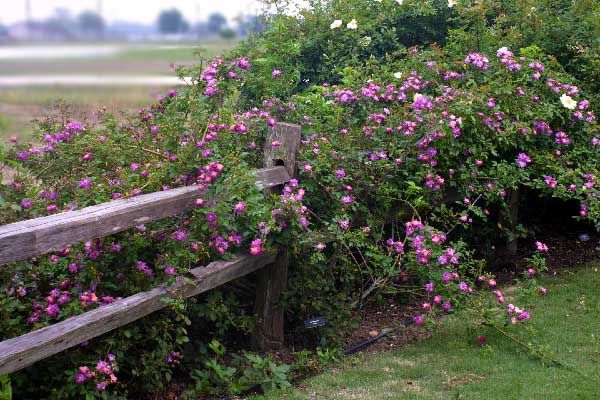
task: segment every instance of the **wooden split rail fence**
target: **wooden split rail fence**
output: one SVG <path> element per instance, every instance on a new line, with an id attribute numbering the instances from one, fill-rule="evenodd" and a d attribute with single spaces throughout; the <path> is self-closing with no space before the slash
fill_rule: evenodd
<path id="1" fill-rule="evenodd" d="M 277 348 L 283 344 L 283 311 L 277 305 L 278 296 L 286 289 L 288 260 L 285 248 L 274 253 L 257 256 L 242 255 L 230 260 L 212 262 L 206 266 L 192 269 L 187 276 L 178 277 L 172 286 L 162 285 L 149 291 L 145 291 L 26 334 L 0 342 L 0 375 L 12 373 L 44 359 L 125 325 L 166 307 L 164 299 L 173 296 L 187 298 L 197 295 L 258 270 L 255 309 L 258 319 L 257 329 L 254 337 L 255 345 L 261 349 Z M 41 255 L 84 241 L 106 236 L 146 223 L 173 216 L 193 208 L 198 194 L 197 186 L 190 186 L 142 195 L 132 198 L 113 201 L 75 211 L 0 226 L 0 265 Z M 257 187 L 266 190 L 275 190 L 295 176 L 296 156 L 300 143 L 300 127 L 296 125 L 279 123 L 269 129 L 264 151 L 264 168 L 254 171 Z M 276 140 L 279 146 L 271 146 Z"/>

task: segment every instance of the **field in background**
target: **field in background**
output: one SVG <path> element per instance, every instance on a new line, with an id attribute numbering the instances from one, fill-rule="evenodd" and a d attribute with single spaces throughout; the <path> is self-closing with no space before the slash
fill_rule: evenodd
<path id="1" fill-rule="evenodd" d="M 0 77 L 5 78 L 20 76 L 73 76 L 77 75 L 149 77 L 166 76 L 174 76 L 173 65 L 190 64 L 199 62 L 200 58 L 209 59 L 231 47 L 235 43 L 222 41 L 203 43 L 179 43 L 122 45 L 116 44 L 98 45 L 99 55 L 92 57 L 86 56 L 85 51 L 94 50 L 93 45 L 77 46 L 64 45 L 65 52 L 53 51 L 54 44 L 44 48 L 40 46 L 22 46 L 0 47 Z M 69 107 L 75 117 L 83 119 L 102 107 L 106 107 L 110 111 L 116 112 L 132 110 L 150 102 L 159 94 L 168 90 L 169 86 L 75 86 L 54 85 L 50 86 L 36 86 L 0 87 L 0 141 L 5 141 L 9 136 L 28 137 L 32 131 L 31 121 L 53 112 L 61 102 Z M 83 50 L 79 56 L 70 50 Z"/>

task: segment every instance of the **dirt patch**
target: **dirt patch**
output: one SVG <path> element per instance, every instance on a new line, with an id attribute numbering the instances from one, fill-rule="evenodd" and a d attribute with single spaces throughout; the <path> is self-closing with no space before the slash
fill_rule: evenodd
<path id="1" fill-rule="evenodd" d="M 587 233 L 590 239 L 585 241 L 578 240 L 579 232 L 567 234 L 561 232 L 546 236 L 541 236 L 536 239 L 548 245 L 549 249 L 546 260 L 547 270 L 546 275 L 554 276 L 566 273 L 582 265 L 600 261 L 600 235 L 592 232 Z M 535 248 L 532 241 L 520 243 L 519 247 L 522 251 L 515 257 L 507 261 L 502 267 L 492 271 L 496 276 L 496 280 L 500 283 L 507 285 L 513 283 L 514 279 L 521 277 L 528 267 L 527 260 L 533 253 Z"/>
<path id="2" fill-rule="evenodd" d="M 549 272 L 556 273 L 570 269 L 588 263 L 600 261 L 600 235 L 589 233 L 590 240 L 586 241 L 580 241 L 567 236 L 547 238 L 545 242 L 550 248 L 548 256 L 548 264 Z"/>
<path id="3" fill-rule="evenodd" d="M 374 352 L 385 351 L 401 347 L 407 344 L 423 338 L 429 337 L 432 332 L 412 326 L 402 327 L 402 324 L 410 320 L 419 310 L 415 305 L 408 305 L 398 304 L 391 298 L 387 303 L 382 305 L 372 304 L 362 311 L 357 316 L 360 321 L 359 327 L 348 335 L 345 340 L 345 349 L 349 348 L 390 330 L 393 331 L 361 350 L 361 352 Z"/>

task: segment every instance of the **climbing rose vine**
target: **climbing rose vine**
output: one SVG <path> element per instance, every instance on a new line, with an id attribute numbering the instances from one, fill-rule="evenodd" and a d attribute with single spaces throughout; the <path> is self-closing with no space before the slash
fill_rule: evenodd
<path id="1" fill-rule="evenodd" d="M 195 266 L 240 252 L 256 256 L 268 252 L 274 242 L 288 247 L 294 258 L 286 300 L 292 319 L 318 312 L 326 314 L 333 328 L 345 323 L 350 307 L 382 293 L 416 294 L 423 301 L 412 319 L 416 325 L 428 325 L 436 316 L 473 302 L 477 289 L 490 290 L 491 301 L 482 308 L 517 329 L 536 315 L 521 305 L 507 303 L 493 276 L 485 272 L 485 251 L 469 245 L 474 235 L 485 226 L 505 226 L 503 234 L 515 236 L 514 228 L 504 222 L 513 194 L 526 191 L 579 203 L 578 215 L 600 226 L 597 185 L 600 133 L 588 99 L 569 77 L 554 72 L 548 59 L 519 56 L 503 47 L 494 55 L 471 53 L 456 59 L 432 52 L 412 51 L 389 70 L 381 69 L 365 74 L 346 68 L 339 84 L 322 82 L 288 98 L 266 97 L 249 106 L 240 98 L 244 88 L 270 84 L 283 86 L 290 77 L 284 65 L 269 69 L 265 76 L 254 74 L 254 61 L 245 55 L 217 57 L 206 65 L 181 72 L 196 79 L 194 84 L 177 92 L 171 91 L 124 120 L 100 112 L 98 125 L 70 119 L 43 122 L 37 137 L 29 144 L 14 138 L 6 157 L 14 173 L 11 182 L 2 186 L 0 216 L 7 223 L 186 185 L 197 187 L 195 209 L 174 218 L 138 226 L 122 233 L 71 246 L 44 256 L 7 266 L 0 271 L 2 337 L 14 337 L 175 279 Z M 169 315 L 161 315 L 152 324 L 154 342 L 141 350 L 133 345 L 139 339 L 116 332 L 73 351 L 83 361 L 74 363 L 65 356 L 57 362 L 72 372 L 73 390 L 122 393 L 128 384 L 118 374 L 132 374 L 134 354 L 151 360 L 145 376 L 179 367 L 188 334 L 184 327 L 169 323 Z M 261 166 L 266 131 L 279 121 L 300 123 L 303 131 L 299 173 L 278 195 L 263 194 L 255 186 L 250 171 Z M 553 250 L 538 240 L 526 274 L 532 281 L 544 267 L 544 254 Z M 185 306 L 175 301 L 169 311 L 186 321 Z M 276 152 L 281 142 L 267 143 Z M 350 31 L 361 27 L 350 20 Z M 100 359 L 95 368 L 88 360 Z"/>

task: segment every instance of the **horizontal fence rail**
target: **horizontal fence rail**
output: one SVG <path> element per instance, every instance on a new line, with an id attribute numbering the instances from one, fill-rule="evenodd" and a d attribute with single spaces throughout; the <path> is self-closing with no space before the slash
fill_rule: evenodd
<path id="1" fill-rule="evenodd" d="M 21 260 L 59 250 L 69 245 L 117 233 L 142 224 L 173 216 L 193 208 L 200 193 L 195 185 L 160 191 L 126 199 L 113 201 L 77 210 L 0 226 L 0 265 Z M 280 185 L 291 180 L 285 166 L 277 166 L 254 171 L 257 186 L 261 189 L 265 189 Z"/>
<path id="2" fill-rule="evenodd" d="M 0 375 L 12 373 L 58 353 L 121 327 L 166 307 L 168 298 L 189 298 L 266 267 L 269 271 L 258 278 L 257 291 L 264 289 L 265 293 L 257 293 L 258 324 L 256 337 L 275 337 L 279 343 L 283 341 L 283 310 L 273 306 L 286 283 L 287 269 L 286 259 L 281 251 L 257 256 L 242 255 L 230 260 L 212 262 L 205 267 L 198 267 L 191 270 L 184 276 L 179 276 L 171 286 L 163 285 L 116 301 L 49 326 L 0 342 Z M 70 245 L 120 232 L 138 225 L 173 216 L 194 208 L 199 192 L 197 186 L 187 186 L 109 202 L 77 210 L 0 226 L 0 265 L 26 259 L 62 249 Z M 300 141 L 300 126 L 280 123 L 270 128 L 265 147 L 265 168 L 252 171 L 256 185 L 261 190 L 273 188 L 291 181 L 296 167 L 296 155 Z"/>
<path id="3" fill-rule="evenodd" d="M 206 266 L 192 269 L 188 278 L 179 277 L 173 285 L 158 287 L 146 292 L 141 292 L 76 316 L 18 337 L 0 342 L 0 375 L 12 373 L 39 361 L 139 319 L 154 312 L 167 307 L 164 298 L 188 298 L 202 293 L 262 268 L 275 261 L 275 254 L 265 254 L 260 256 L 240 256 L 230 261 L 215 261 Z"/>

